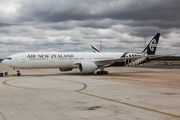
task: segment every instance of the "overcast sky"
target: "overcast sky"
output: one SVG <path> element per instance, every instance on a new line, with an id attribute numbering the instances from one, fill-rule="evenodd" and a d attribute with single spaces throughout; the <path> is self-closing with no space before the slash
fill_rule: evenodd
<path id="1" fill-rule="evenodd" d="M 59 51 L 59 52 L 66 51 L 92 51 L 90 44 L 94 45 L 99 48 L 101 41 L 102 43 L 102 51 L 107 52 L 133 52 L 131 51 L 140 52 L 144 49 L 145 39 L 146 35 L 146 45 L 157 32 L 161 33 L 161 35 L 156 54 L 176 53 L 180 56 L 180 0 L 0 0 L 0 58 L 4 58 L 9 55 L 21 52 Z"/>

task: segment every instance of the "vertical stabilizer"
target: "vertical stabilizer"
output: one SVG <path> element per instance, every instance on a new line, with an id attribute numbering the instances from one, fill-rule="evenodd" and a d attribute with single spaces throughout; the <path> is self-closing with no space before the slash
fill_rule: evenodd
<path id="1" fill-rule="evenodd" d="M 97 48 L 91 45 L 92 49 L 96 52 L 100 52 Z"/>
<path id="2" fill-rule="evenodd" d="M 143 53 L 145 53 L 145 51 L 147 55 L 154 55 L 155 54 L 158 43 L 160 35 L 160 33 L 156 33 L 156 34 L 146 47 L 142 52 Z"/>

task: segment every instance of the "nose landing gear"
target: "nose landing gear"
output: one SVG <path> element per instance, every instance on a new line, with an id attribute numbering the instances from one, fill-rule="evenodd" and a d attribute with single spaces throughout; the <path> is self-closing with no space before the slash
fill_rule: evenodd
<path id="1" fill-rule="evenodd" d="M 14 70 L 16 70 L 17 74 L 17 76 L 21 76 L 20 70 L 17 70 L 15 67 Z"/>
<path id="2" fill-rule="evenodd" d="M 21 73 L 19 72 L 17 72 L 17 76 L 21 76 Z"/>
<path id="3" fill-rule="evenodd" d="M 21 76 L 21 74 L 19 70 L 15 71 L 17 72 L 17 76 Z"/>

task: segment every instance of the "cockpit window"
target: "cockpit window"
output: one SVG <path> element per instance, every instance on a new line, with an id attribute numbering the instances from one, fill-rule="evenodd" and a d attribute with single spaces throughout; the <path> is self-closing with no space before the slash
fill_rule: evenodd
<path id="1" fill-rule="evenodd" d="M 12 59 L 11 57 L 9 57 L 5 59 L 9 60 L 13 60 Z"/>

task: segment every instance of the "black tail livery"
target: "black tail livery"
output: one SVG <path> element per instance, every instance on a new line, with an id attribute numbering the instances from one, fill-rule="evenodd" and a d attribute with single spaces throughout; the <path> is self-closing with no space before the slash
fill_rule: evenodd
<path id="1" fill-rule="evenodd" d="M 160 33 L 156 33 L 156 34 L 146 47 L 142 52 L 143 54 L 146 50 L 147 55 L 154 55 L 157 47 L 160 35 Z"/>

